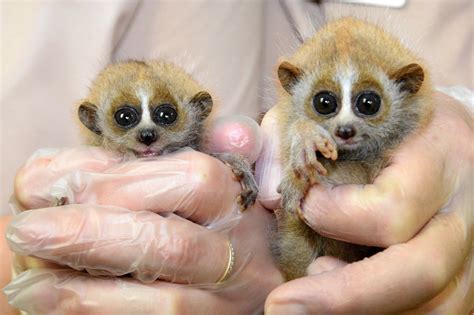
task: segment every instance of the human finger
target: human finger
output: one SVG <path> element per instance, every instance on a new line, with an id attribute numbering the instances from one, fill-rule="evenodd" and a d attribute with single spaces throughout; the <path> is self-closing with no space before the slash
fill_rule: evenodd
<path id="1" fill-rule="evenodd" d="M 474 262 L 472 252 L 466 259 L 464 264 L 449 284 L 438 294 L 434 298 L 423 304 L 412 309 L 402 313 L 405 315 L 430 314 L 471 314 L 474 310 L 474 299 L 472 298 L 474 295 Z"/>
<path id="2" fill-rule="evenodd" d="M 70 315 L 79 314 L 119 314 L 123 315 L 146 314 L 245 314 L 258 313 L 262 293 L 258 291 L 259 287 L 255 285 L 247 287 L 245 296 L 241 297 L 235 296 L 235 290 L 230 286 L 217 286 L 213 289 L 198 289 L 191 286 L 185 286 L 159 281 L 149 284 L 144 284 L 130 278 L 92 277 L 69 270 L 60 270 L 39 269 L 26 271 L 4 289 L 6 295 L 10 304 L 17 308 L 32 314 L 66 314 Z"/>
<path id="3" fill-rule="evenodd" d="M 21 207 L 28 209 L 33 209 L 51 206 L 54 201 L 54 197 L 51 193 L 52 186 L 68 173 L 78 170 L 86 172 L 99 172 L 104 171 L 109 168 L 122 162 L 124 157 L 117 153 L 96 147 L 84 147 L 80 147 L 61 149 L 43 149 L 37 150 L 21 168 L 17 172 L 14 183 L 14 194 Z"/>
<path id="4" fill-rule="evenodd" d="M 210 126 L 210 129 L 204 143 L 204 152 L 221 153 L 227 153 L 238 154 L 242 156 L 251 164 L 255 162 L 259 156 L 262 149 L 263 141 L 263 136 L 260 128 L 256 121 L 247 116 L 241 115 L 231 115 L 227 116 L 221 116 L 214 120 Z"/>
<path id="5" fill-rule="evenodd" d="M 155 212 L 173 212 L 202 224 L 209 224 L 229 215 L 237 208 L 235 200 L 240 192 L 240 184 L 233 179 L 231 169 L 211 156 L 190 149 L 151 159 L 135 159 L 120 163 L 99 163 L 108 167 L 98 169 L 84 168 L 84 158 L 81 150 L 63 151 L 58 155 L 51 157 L 46 166 L 39 165 L 42 161 L 37 161 L 21 170 L 16 179 L 16 192 L 22 203 L 33 208 L 53 206 L 52 199 L 65 198 L 68 203 L 90 203 L 108 205 L 114 205 L 132 210 L 147 210 Z M 68 164 L 64 155 L 71 156 L 70 160 L 73 165 Z M 75 154 L 80 155 L 75 159 Z"/>
<path id="6" fill-rule="evenodd" d="M 329 256 L 322 256 L 320 257 L 319 257 L 314 261 L 307 267 L 307 274 L 310 275 L 315 275 L 330 271 L 339 268 L 343 267 L 347 265 L 347 262 L 345 262 L 335 257 Z"/>
<path id="7" fill-rule="evenodd" d="M 394 245 L 383 251 L 369 258 L 323 273 L 291 281 L 275 289 L 268 297 L 265 310 L 269 314 L 318 313 L 393 313 L 410 309 L 428 301 L 441 292 L 455 276 L 461 266 L 466 262 L 466 258 L 470 250 L 471 242 L 466 240 L 471 238 L 470 228 L 455 211 L 438 215 L 429 222 L 415 238 L 406 243 Z"/>
<path id="8" fill-rule="evenodd" d="M 263 148 L 260 156 L 257 161 L 255 175 L 256 179 L 259 184 L 259 200 L 266 209 L 275 209 L 279 206 L 280 200 L 280 195 L 277 191 L 277 188 L 281 180 L 282 175 L 280 157 L 280 146 L 278 136 L 279 132 L 279 128 L 276 109 L 272 107 L 265 115 L 261 123 L 261 126 L 263 134 Z"/>
<path id="9" fill-rule="evenodd" d="M 0 261 L 0 288 L 4 287 L 11 281 L 12 273 L 11 275 L 12 265 L 12 255 L 7 245 L 6 240 L 2 237 L 0 237 L 0 255 L 2 258 Z M 5 295 L 0 294 L 0 313 L 6 315 L 16 315 L 17 313 L 14 309 L 7 304 L 7 300 Z M 5 229 L 11 218 L 10 216 L 0 216 L 0 235 L 4 235 Z"/>
<path id="10" fill-rule="evenodd" d="M 151 282 L 159 278 L 164 280 L 181 283 L 214 283 L 226 272 L 231 253 L 228 245 L 230 240 L 226 233 L 221 233 L 198 225 L 174 215 L 170 215 L 166 218 L 152 212 L 141 211 L 137 212 L 111 206 L 79 205 L 40 209 L 24 212 L 14 218 L 8 227 L 6 237 L 10 248 L 17 254 L 39 258 L 70 267 L 77 270 L 86 270 L 93 275 L 110 275 L 119 276 L 129 274 L 144 282 Z M 234 244 L 235 251 L 241 249 Z"/>
<path id="11" fill-rule="evenodd" d="M 70 178 L 68 186 L 72 187 L 74 203 L 91 203 L 124 207 L 131 210 L 146 210 L 161 213 L 173 212 L 180 216 L 201 224 L 210 224 L 226 217 L 231 219 L 237 208 L 236 199 L 241 190 L 239 183 L 233 178 L 231 169 L 220 161 L 206 154 L 192 150 L 185 150 L 150 160 L 132 160 L 109 169 L 105 172 L 76 175 Z"/>
<path id="12" fill-rule="evenodd" d="M 308 225 L 323 235 L 342 240 L 367 245 L 385 247 L 411 239 L 437 211 L 447 203 L 456 185 L 470 185 L 466 180 L 466 174 L 472 171 L 471 158 L 474 154 L 474 148 L 467 143 L 474 138 L 473 132 L 463 114 L 464 110 L 450 99 L 444 101 L 436 110 L 433 121 L 425 131 L 410 138 L 397 149 L 390 163 L 378 176 L 372 184 L 362 185 L 343 185 L 329 188 L 316 185 L 310 190 L 302 204 L 303 216 Z M 456 156 L 451 156 L 448 152 L 456 152 Z M 456 134 L 451 133 L 456 128 Z"/>
<path id="13" fill-rule="evenodd" d="M 11 283 L 4 290 L 10 304 L 17 308 L 32 314 L 91 314 L 177 314 L 194 313 L 199 310 L 204 314 L 210 312 L 216 307 L 225 308 L 229 302 L 221 301 L 207 291 L 194 289 L 187 287 L 160 281 L 150 284 L 144 284 L 129 278 L 99 277 L 91 277 L 71 270 L 51 269 L 36 269 L 24 272 Z M 195 302 L 206 300 L 206 303 L 197 303 Z"/>

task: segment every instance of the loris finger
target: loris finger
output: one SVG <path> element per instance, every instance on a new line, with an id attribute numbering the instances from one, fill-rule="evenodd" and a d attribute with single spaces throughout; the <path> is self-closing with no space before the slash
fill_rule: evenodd
<path id="1" fill-rule="evenodd" d="M 337 158 L 337 148 L 335 142 L 329 139 L 325 138 L 320 138 L 316 140 L 315 144 L 316 150 L 318 150 L 324 157 L 329 159 L 336 160 Z"/>
<path id="2" fill-rule="evenodd" d="M 251 188 L 246 188 L 248 189 L 243 189 L 242 191 L 237 198 L 238 203 L 241 205 L 241 211 L 245 211 L 248 207 L 254 204 L 256 200 L 258 192 L 255 190 Z"/>
<path id="3" fill-rule="evenodd" d="M 327 175 L 327 171 L 325 167 L 317 160 L 316 152 L 313 150 L 305 150 L 304 157 L 305 155 L 305 167 L 307 171 L 315 171 L 320 175 L 325 176 Z M 306 174 L 311 177 L 312 177 L 311 174 Z"/>

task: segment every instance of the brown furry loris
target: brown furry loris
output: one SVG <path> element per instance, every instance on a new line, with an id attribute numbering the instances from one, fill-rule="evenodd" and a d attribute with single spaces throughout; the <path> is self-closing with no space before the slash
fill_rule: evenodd
<path id="1" fill-rule="evenodd" d="M 172 152 L 185 147 L 201 150 L 206 118 L 211 112 L 213 105 L 212 97 L 189 75 L 173 64 L 161 61 L 138 61 L 133 60 L 109 65 L 99 74 L 91 86 L 89 96 L 78 106 L 78 117 L 86 128 L 85 135 L 87 144 L 100 146 L 125 153 L 130 153 L 138 157 L 150 157 Z M 234 174 L 242 185 L 242 191 L 237 200 L 243 210 L 255 202 L 257 194 L 257 187 L 249 165 L 242 157 L 231 154 L 206 152 L 219 159 L 232 168 Z"/>
<path id="2" fill-rule="evenodd" d="M 390 153 L 409 135 L 419 130 L 429 122 L 432 110 L 431 89 L 425 70 L 418 59 L 396 39 L 377 26 L 352 18 L 343 18 L 329 23 L 304 44 L 292 57 L 279 65 L 278 76 L 282 87 L 276 108 L 281 126 L 281 159 L 283 166 L 283 179 L 278 188 L 282 198 L 281 207 L 276 213 L 278 225 L 276 236 L 273 243 L 273 252 L 287 280 L 305 276 L 308 265 L 318 256 L 329 255 L 351 262 L 356 261 L 375 253 L 379 249 L 352 244 L 324 237 L 315 232 L 302 221 L 300 204 L 311 185 L 367 184 L 372 182 L 390 158 Z"/>

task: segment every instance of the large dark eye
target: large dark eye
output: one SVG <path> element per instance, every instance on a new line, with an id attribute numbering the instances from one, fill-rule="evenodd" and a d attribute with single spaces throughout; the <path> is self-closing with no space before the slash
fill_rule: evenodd
<path id="1" fill-rule="evenodd" d="M 117 124 L 121 127 L 126 128 L 130 128 L 136 125 L 140 120 L 139 115 L 136 109 L 130 106 L 127 106 L 127 105 L 120 108 L 115 112 L 114 117 L 115 120 Z"/>
<path id="2" fill-rule="evenodd" d="M 363 115 L 369 116 L 374 115 L 378 112 L 380 108 L 381 102 L 380 96 L 373 92 L 362 92 L 356 99 L 355 103 L 355 107 L 358 112 Z"/>
<path id="3" fill-rule="evenodd" d="M 170 104 L 162 104 L 155 109 L 153 115 L 153 119 L 157 124 L 164 125 L 169 125 L 173 123 L 177 118 L 178 113 L 177 112 L 175 108 Z"/>
<path id="4" fill-rule="evenodd" d="M 313 105 L 315 109 L 319 114 L 324 115 L 328 115 L 333 113 L 336 112 L 337 108 L 337 100 L 335 96 L 330 92 L 326 91 L 318 93 L 314 96 L 313 101 Z"/>

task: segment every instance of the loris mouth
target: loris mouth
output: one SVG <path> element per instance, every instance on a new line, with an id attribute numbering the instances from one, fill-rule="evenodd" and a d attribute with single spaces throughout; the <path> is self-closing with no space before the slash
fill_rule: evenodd
<path id="1" fill-rule="evenodd" d="M 136 150 L 132 149 L 133 153 L 138 157 L 152 157 L 161 155 L 161 151 L 160 150 L 156 150 L 148 148 L 149 149 L 141 150 Z"/>
<path id="2" fill-rule="evenodd" d="M 339 147 L 343 147 L 350 148 L 357 147 L 360 143 L 363 140 L 358 139 L 354 139 L 353 138 L 345 140 L 339 139 L 337 139 L 336 142 L 338 146 Z"/>
<path id="3" fill-rule="evenodd" d="M 336 143 L 339 148 L 342 148 L 350 150 L 357 149 L 357 147 L 361 146 L 366 140 L 367 142 L 368 137 L 366 134 L 362 134 L 355 137 L 352 137 L 348 139 L 342 139 L 338 137 L 335 138 Z"/>

